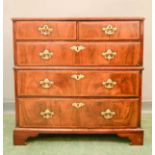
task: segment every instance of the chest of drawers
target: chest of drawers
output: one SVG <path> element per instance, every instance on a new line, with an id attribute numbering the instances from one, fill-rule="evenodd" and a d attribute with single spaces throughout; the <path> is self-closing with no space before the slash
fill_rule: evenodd
<path id="1" fill-rule="evenodd" d="M 29 137 L 35 137 L 41 134 L 115 134 L 121 137 L 129 138 L 132 144 L 143 144 L 143 129 L 141 129 L 141 90 L 143 63 L 143 18 L 82 18 L 26 19 L 18 19 L 13 19 L 14 43 L 14 59 L 15 65 L 14 69 L 15 81 L 16 103 L 16 127 L 14 130 L 14 145 L 24 144 Z"/>

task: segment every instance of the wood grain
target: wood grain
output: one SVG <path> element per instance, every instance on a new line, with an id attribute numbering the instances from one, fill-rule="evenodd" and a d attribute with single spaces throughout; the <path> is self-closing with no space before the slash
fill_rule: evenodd
<path id="1" fill-rule="evenodd" d="M 79 25 L 79 40 L 126 40 L 130 39 L 132 40 L 136 40 L 140 39 L 139 22 L 137 21 L 101 21 L 97 22 L 92 21 L 90 22 L 80 22 Z M 106 26 L 110 24 L 117 28 L 117 30 L 113 35 L 109 36 L 105 34 L 102 30 L 102 28 Z"/>
<path id="2" fill-rule="evenodd" d="M 123 71 L 125 72 L 117 71 L 101 71 L 103 72 L 97 71 L 78 71 L 74 70 L 70 71 L 29 71 L 25 71 L 19 70 L 21 71 L 17 71 L 17 91 L 18 96 L 112 96 L 132 96 L 130 97 L 137 96 L 138 98 L 139 92 L 139 80 L 140 76 L 138 71 Z M 39 83 L 46 78 L 50 79 L 49 80 L 54 82 L 54 85 L 48 89 L 42 88 Z M 115 85 L 113 89 L 108 89 L 103 86 L 101 82 L 107 81 L 109 78 L 118 83 Z M 75 74 L 77 74 L 77 75 L 81 74 L 85 76 L 84 78 L 80 80 L 76 80 L 70 77 Z"/>
<path id="3" fill-rule="evenodd" d="M 75 40 L 76 38 L 76 22 L 64 22 L 56 21 L 58 22 L 50 21 L 30 21 L 24 22 L 26 21 L 15 22 L 16 28 L 16 33 L 14 34 L 16 38 L 16 40 Z M 52 28 L 53 28 L 53 32 L 51 34 L 47 36 L 41 35 L 39 30 L 38 29 L 38 28 L 44 26 L 42 25 L 47 25 Z"/>
<path id="4" fill-rule="evenodd" d="M 100 43 L 90 42 L 53 42 L 19 42 L 17 43 L 16 56 L 16 61 L 17 59 L 16 65 L 23 66 L 79 66 L 77 65 L 84 66 L 99 66 L 97 65 L 104 66 L 137 66 L 142 64 L 141 58 L 140 43 L 141 42 L 104 42 Z M 46 49 L 53 53 L 53 55 L 50 59 L 46 60 L 42 59 L 38 54 Z M 115 55 L 113 59 L 109 60 L 102 56 L 102 53 L 108 51 L 106 50 L 110 49 L 114 52 L 116 52 L 116 57 Z M 80 45 L 84 47 L 85 47 L 85 49 L 78 53 L 71 49 L 71 47 L 77 45 L 75 46 Z"/>
<path id="5" fill-rule="evenodd" d="M 74 128 L 78 127 L 87 128 L 117 128 L 138 127 L 137 124 L 139 122 L 138 117 L 137 109 L 139 108 L 139 104 L 138 99 L 50 99 L 42 98 L 44 99 L 36 98 L 29 98 L 27 99 L 21 98 L 16 102 L 18 102 L 19 110 L 19 126 L 22 127 L 50 127 L 59 128 L 65 127 Z M 102 111 L 106 111 L 108 109 L 116 113 L 114 117 L 113 118 L 108 120 L 104 118 L 101 114 Z M 49 110 L 54 112 L 54 116 L 52 118 L 46 119 L 39 114 L 47 109 L 49 109 Z M 75 102 L 77 103 L 81 102 L 85 104 L 84 106 L 78 109 L 77 109 L 71 105 Z"/>

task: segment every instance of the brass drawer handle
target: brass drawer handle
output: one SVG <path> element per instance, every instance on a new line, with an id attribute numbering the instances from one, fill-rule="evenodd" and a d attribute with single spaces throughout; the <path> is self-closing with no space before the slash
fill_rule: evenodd
<path id="1" fill-rule="evenodd" d="M 101 114 L 104 118 L 108 120 L 113 118 L 113 117 L 117 114 L 109 109 L 105 109 L 107 110 L 101 112 Z"/>
<path id="2" fill-rule="evenodd" d="M 72 78 L 78 81 L 84 78 L 86 76 L 82 74 L 74 74 L 70 76 L 72 77 L 70 78 Z"/>
<path id="3" fill-rule="evenodd" d="M 76 102 L 72 103 L 72 106 L 76 108 L 76 109 L 80 109 L 81 107 L 85 106 L 85 104 L 81 102 Z"/>
<path id="4" fill-rule="evenodd" d="M 108 26 L 107 24 L 107 26 L 102 28 L 102 32 L 103 30 L 105 34 L 108 35 L 114 35 L 114 34 L 117 30 L 117 28 L 112 26 L 110 23 Z"/>
<path id="5" fill-rule="evenodd" d="M 44 110 L 46 111 L 40 112 L 40 114 L 44 119 L 48 119 L 53 117 L 54 113 L 54 112 L 49 110 L 49 109 Z"/>
<path id="6" fill-rule="evenodd" d="M 49 89 L 51 87 L 53 87 L 51 86 L 55 83 L 52 81 L 51 81 L 47 78 L 43 79 L 45 80 L 40 81 L 40 84 L 42 88 Z"/>
<path id="7" fill-rule="evenodd" d="M 77 53 L 78 53 L 85 49 L 85 47 L 81 45 L 77 46 L 75 45 L 69 48 L 72 48 L 70 49 L 76 52 Z"/>
<path id="8" fill-rule="evenodd" d="M 48 60 L 53 56 L 53 52 L 52 52 L 47 49 L 43 50 L 43 51 L 39 53 L 39 56 L 42 57 L 40 58 L 44 60 Z"/>
<path id="9" fill-rule="evenodd" d="M 108 79 L 107 81 L 103 81 L 102 84 L 105 88 L 110 89 L 114 88 L 114 87 L 117 83 L 118 82 L 111 80 L 113 79 Z"/>
<path id="10" fill-rule="evenodd" d="M 51 28 L 47 25 L 46 24 L 44 25 L 39 27 L 38 30 L 39 30 L 41 35 L 47 36 L 50 35 L 53 30 L 53 28 Z"/>
<path id="11" fill-rule="evenodd" d="M 114 59 L 117 54 L 117 53 L 113 51 L 110 49 L 109 49 L 104 52 L 102 52 L 102 55 L 105 59 L 110 60 Z"/>

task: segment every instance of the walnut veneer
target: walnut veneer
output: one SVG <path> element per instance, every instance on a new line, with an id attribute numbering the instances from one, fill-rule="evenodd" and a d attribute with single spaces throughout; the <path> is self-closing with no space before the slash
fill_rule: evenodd
<path id="1" fill-rule="evenodd" d="M 143 144 L 143 129 L 141 129 L 141 91 L 143 63 L 143 18 L 50 18 L 42 18 L 44 19 L 34 18 L 29 19 L 23 18 L 13 18 L 14 44 L 14 56 L 15 68 L 14 66 L 16 101 L 16 127 L 14 130 L 14 144 L 19 145 L 24 144 L 29 137 L 35 137 L 41 134 L 116 134 L 121 137 L 126 137 L 135 145 L 139 145 Z"/>

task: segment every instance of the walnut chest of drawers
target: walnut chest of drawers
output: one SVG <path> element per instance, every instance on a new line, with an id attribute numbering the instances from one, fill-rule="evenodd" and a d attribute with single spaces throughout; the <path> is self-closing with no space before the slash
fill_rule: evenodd
<path id="1" fill-rule="evenodd" d="M 15 81 L 16 103 L 16 127 L 14 130 L 14 144 L 24 144 L 29 137 L 35 137 L 41 134 L 115 134 L 119 136 L 128 138 L 132 144 L 143 144 L 143 129 L 141 129 L 141 90 L 143 63 L 143 18 L 73 18 L 33 19 L 13 19 L 14 43 L 14 57 L 15 65 L 14 69 Z"/>

